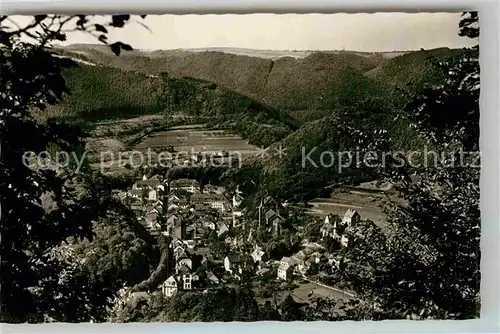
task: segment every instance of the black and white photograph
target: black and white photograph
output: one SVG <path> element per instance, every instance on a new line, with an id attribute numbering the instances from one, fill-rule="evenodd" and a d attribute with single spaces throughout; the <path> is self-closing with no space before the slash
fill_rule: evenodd
<path id="1" fill-rule="evenodd" d="M 481 251 L 479 113 L 479 12 L 378 12 L 370 13 L 296 14 L 198 14 L 14 15 L 0 16 L 0 323 L 126 323 L 307 321 L 450 320 L 478 319 L 480 314 Z"/>

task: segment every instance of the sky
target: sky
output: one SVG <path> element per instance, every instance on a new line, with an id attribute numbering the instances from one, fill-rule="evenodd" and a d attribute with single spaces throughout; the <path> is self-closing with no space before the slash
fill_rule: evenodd
<path id="1" fill-rule="evenodd" d="M 246 48 L 270 50 L 347 50 L 377 52 L 428 49 L 443 47 L 457 48 L 471 45 L 475 42 L 458 36 L 458 24 L 460 20 L 460 13 L 395 13 L 349 14 L 253 14 L 237 15 L 233 14 L 217 15 L 213 14 L 197 15 L 151 15 L 144 19 L 134 16 L 134 20 L 146 24 L 150 31 L 137 22 L 132 22 L 124 28 L 111 30 L 109 36 L 110 41 L 119 40 L 129 44 L 134 48 L 148 50 L 190 48 L 223 47 Z M 84 43 L 96 43 L 96 39 L 81 33 L 72 33 L 65 44 Z M 16 22 L 27 21 L 27 17 L 15 17 Z"/>

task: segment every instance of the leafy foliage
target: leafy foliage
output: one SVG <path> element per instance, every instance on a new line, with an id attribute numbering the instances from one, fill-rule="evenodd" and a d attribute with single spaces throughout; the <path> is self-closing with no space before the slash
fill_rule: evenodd
<path id="1" fill-rule="evenodd" d="M 472 48 L 457 59 L 437 64 L 447 79 L 444 84 L 430 88 L 407 106 L 407 112 L 421 131 L 427 134 L 435 149 L 446 157 L 444 164 L 454 160 L 454 165 L 439 164 L 410 170 L 406 168 L 398 170 L 397 175 L 415 173 L 419 177 L 415 183 L 402 183 L 398 189 L 402 197 L 407 200 L 407 206 L 395 205 L 393 211 L 389 213 L 390 232 L 384 233 L 372 226 L 364 225 L 352 232 L 353 241 L 345 255 L 347 264 L 343 274 L 364 299 L 371 302 L 361 313 L 375 319 L 390 318 L 435 319 L 465 319 L 477 317 L 479 312 L 480 251 L 479 170 L 474 164 L 475 155 L 460 156 L 462 151 L 478 149 L 479 112 L 478 108 L 479 88 L 478 80 L 479 70 L 477 48 Z M 477 14 L 469 13 L 466 17 L 466 22 L 477 20 Z M 473 37 L 479 33 L 469 32 Z"/>
<path id="2" fill-rule="evenodd" d="M 14 28 L 5 26 L 8 17 L 0 16 L 0 91 L 0 123 L 1 167 L 0 200 L 2 205 L 1 248 L 1 309 L 0 318 L 2 322 L 34 322 L 67 319 L 63 307 L 72 303 L 81 310 L 87 308 L 73 293 L 71 251 L 61 245 L 70 237 L 92 237 L 92 221 L 105 214 L 113 202 L 98 176 L 85 169 L 78 173 L 74 173 L 74 164 L 59 167 L 50 156 L 38 161 L 23 158 L 26 152 L 39 153 L 49 149 L 81 154 L 83 133 L 77 129 L 52 121 L 40 123 L 35 121 L 31 112 L 33 108 L 44 109 L 45 105 L 55 103 L 68 91 L 60 71 L 69 64 L 66 60 L 54 57 L 45 47 L 55 40 L 64 41 L 63 27 L 74 19 L 78 19 L 77 25 L 79 30 L 87 31 L 89 27 L 86 15 L 64 17 L 57 15 L 36 15 L 30 23 L 22 27 L 14 23 Z M 45 194 L 53 201 L 50 210 L 45 207 L 42 199 Z M 32 44 L 18 42 L 22 35 L 32 38 L 36 42 Z M 86 313 L 72 314 L 81 321 Z M 42 168 L 40 162 L 48 163 L 48 168 Z"/>
<path id="3" fill-rule="evenodd" d="M 64 70 L 62 74 L 70 93 L 64 94 L 61 102 L 48 108 L 48 112 L 54 116 L 64 120 L 91 122 L 106 119 L 113 119 L 161 113 L 162 109 L 157 103 L 156 97 L 162 84 L 158 78 L 151 78 L 139 73 L 128 72 L 113 68 L 78 64 L 72 68 Z"/>

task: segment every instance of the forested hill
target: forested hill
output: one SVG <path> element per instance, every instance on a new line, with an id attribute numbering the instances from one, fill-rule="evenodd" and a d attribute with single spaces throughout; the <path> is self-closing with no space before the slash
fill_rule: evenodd
<path id="1" fill-rule="evenodd" d="M 61 54 L 84 60 L 93 63 L 121 69 L 156 75 L 164 71 L 175 77 L 187 76 L 209 81 L 271 105 L 289 111 L 313 110 L 329 109 L 336 100 L 336 96 L 332 96 L 331 92 L 343 90 L 348 80 L 358 83 L 365 77 L 375 80 L 385 85 L 402 87 L 410 83 L 414 85 L 430 80 L 428 56 L 446 57 L 460 51 L 446 48 L 432 50 L 395 53 L 366 53 L 346 51 L 328 52 L 284 53 L 279 57 L 271 58 L 263 56 L 259 53 L 247 51 L 244 55 L 218 51 L 203 51 L 194 52 L 178 50 L 148 52 L 134 51 L 122 52 L 121 56 L 116 56 L 103 46 L 95 45 L 76 45 L 56 50 Z M 344 92 L 347 96 L 354 91 L 361 96 L 373 93 L 360 86 Z"/>

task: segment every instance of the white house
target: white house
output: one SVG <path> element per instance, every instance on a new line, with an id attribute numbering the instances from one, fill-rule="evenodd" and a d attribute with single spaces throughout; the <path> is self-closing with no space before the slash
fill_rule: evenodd
<path id="1" fill-rule="evenodd" d="M 223 211 L 225 210 L 227 200 L 226 199 L 223 195 L 219 194 L 193 194 L 190 199 L 191 203 L 201 205 L 201 204 L 210 206 L 213 209 Z"/>
<path id="2" fill-rule="evenodd" d="M 229 229 L 226 223 L 223 222 L 223 223 L 218 224 L 218 228 L 217 235 L 220 236 L 229 231 Z"/>
<path id="3" fill-rule="evenodd" d="M 337 222 L 334 218 L 329 215 L 326 215 L 324 223 L 320 230 L 320 232 L 323 238 L 329 237 L 337 239 L 339 236 L 337 232 Z"/>
<path id="4" fill-rule="evenodd" d="M 263 261 L 264 256 L 265 258 L 265 253 L 262 249 L 261 247 L 255 246 L 255 248 L 253 252 L 251 254 L 252 260 L 253 258 L 254 263 L 256 263 L 260 261 Z"/>
<path id="5" fill-rule="evenodd" d="M 148 200 L 151 201 L 155 201 L 159 200 L 159 195 L 157 190 L 156 189 L 152 189 L 148 191 Z"/>
<path id="6" fill-rule="evenodd" d="M 177 190 L 184 190 L 191 193 L 195 193 L 199 191 L 200 186 L 198 182 L 196 180 L 188 179 L 179 179 L 171 181 L 170 186 L 170 191 Z"/>
<path id="7" fill-rule="evenodd" d="M 167 280 L 164 281 L 161 288 L 162 288 L 162 292 L 164 296 L 169 297 L 170 297 L 177 293 L 178 289 L 178 283 L 174 276 L 170 276 Z"/>
<path id="8" fill-rule="evenodd" d="M 183 287 L 184 290 L 191 290 L 192 288 L 192 284 L 193 278 L 192 274 L 188 273 L 190 274 L 186 274 L 182 275 Z"/>
<path id="9" fill-rule="evenodd" d="M 349 227 L 359 222 L 360 218 L 360 217 L 359 213 L 355 210 L 351 209 L 348 209 L 344 215 L 342 222 L 343 225 Z"/>
<path id="10" fill-rule="evenodd" d="M 283 257 L 281 261 L 277 271 L 277 275 L 278 279 L 286 280 L 290 280 L 292 278 L 293 272 L 292 260 L 288 257 Z"/>
<path id="11" fill-rule="evenodd" d="M 235 255 L 229 255 L 224 258 L 224 267 L 226 271 L 232 274 L 236 272 L 240 272 L 241 274 L 241 265 L 243 264 L 243 260 L 239 257 Z"/>

